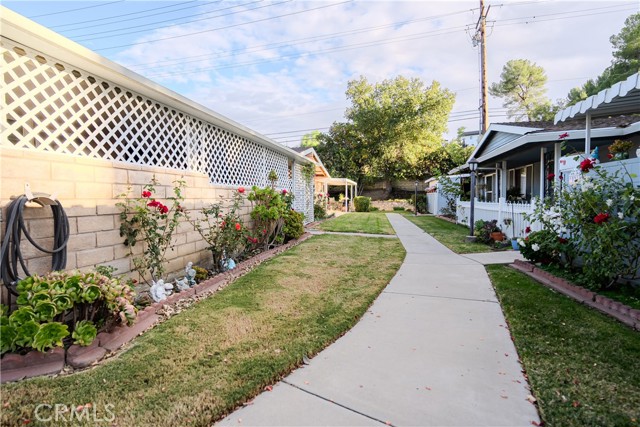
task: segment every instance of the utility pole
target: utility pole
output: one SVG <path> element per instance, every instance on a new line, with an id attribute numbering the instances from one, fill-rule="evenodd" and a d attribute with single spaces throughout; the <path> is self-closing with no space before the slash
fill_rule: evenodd
<path id="1" fill-rule="evenodd" d="M 480 44 L 480 78 L 481 82 L 480 111 L 480 131 L 481 135 L 485 134 L 487 129 L 489 120 L 488 111 L 488 93 L 487 78 L 486 39 L 486 19 L 491 5 L 485 11 L 484 0 L 480 0 L 480 16 L 476 25 L 476 33 L 473 39 L 475 45 Z"/>

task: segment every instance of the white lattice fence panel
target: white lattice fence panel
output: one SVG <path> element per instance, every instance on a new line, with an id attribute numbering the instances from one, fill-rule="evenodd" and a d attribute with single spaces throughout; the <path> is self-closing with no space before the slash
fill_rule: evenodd
<path id="1" fill-rule="evenodd" d="M 264 165 L 265 165 L 265 178 L 271 170 L 275 171 L 278 177 L 278 181 L 276 183 L 276 187 L 282 189 L 286 189 L 289 191 L 294 191 L 292 184 L 292 177 L 293 171 L 290 166 L 291 162 L 287 157 L 269 149 L 265 149 Z"/>
<path id="2" fill-rule="evenodd" d="M 294 165 L 294 177 L 293 190 L 295 195 L 294 204 L 294 208 L 296 211 L 304 213 L 305 217 L 305 222 L 309 222 L 313 221 L 314 184 L 313 180 L 305 181 L 302 170 L 303 170 L 303 165 L 296 163 Z"/>
<path id="3" fill-rule="evenodd" d="M 4 102 L 2 118 L 2 142 L 17 148 L 128 162 L 137 164 L 195 171 L 208 174 L 212 183 L 227 185 L 265 185 L 268 171 L 274 169 L 279 177 L 278 187 L 292 189 L 288 157 L 224 129 L 204 121 L 87 73 L 41 53 L 2 38 L 2 72 L 3 83 L 0 94 Z"/>

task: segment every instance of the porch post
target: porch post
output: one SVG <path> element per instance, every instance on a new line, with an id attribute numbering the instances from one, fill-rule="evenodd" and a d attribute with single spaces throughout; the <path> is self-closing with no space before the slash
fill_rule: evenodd
<path id="1" fill-rule="evenodd" d="M 591 152 L 591 112 L 587 111 L 586 115 L 585 146 L 585 158 L 588 158 Z"/>
<path id="2" fill-rule="evenodd" d="M 561 143 L 557 141 L 554 145 L 554 182 L 556 185 L 559 181 L 559 163 L 561 155 Z"/>
<path id="3" fill-rule="evenodd" d="M 348 186 L 346 178 L 345 179 L 345 212 L 348 212 L 349 210 L 349 203 L 348 196 L 349 198 L 348 191 Z"/>
<path id="4" fill-rule="evenodd" d="M 540 200 L 544 199 L 545 190 L 544 192 L 545 186 L 545 181 L 546 177 L 544 176 L 544 172 L 545 168 L 544 161 L 545 148 L 541 146 L 540 151 L 540 176 L 539 185 L 540 183 L 539 196 Z"/>
<path id="5" fill-rule="evenodd" d="M 506 198 L 506 194 L 508 189 L 508 184 L 507 182 L 508 178 L 507 161 L 505 160 L 501 162 L 502 164 L 501 171 L 500 169 L 501 174 L 500 191 L 500 197 Z"/>

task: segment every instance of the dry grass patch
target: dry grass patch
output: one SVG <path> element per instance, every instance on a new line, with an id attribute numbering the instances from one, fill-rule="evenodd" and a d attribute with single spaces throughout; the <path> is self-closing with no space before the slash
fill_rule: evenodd
<path id="1" fill-rule="evenodd" d="M 300 364 L 304 355 L 314 355 L 353 326 L 396 272 L 404 256 L 404 251 L 398 239 L 324 235 L 315 237 L 265 263 L 216 294 L 183 311 L 134 341 L 134 345 L 118 357 L 88 371 L 55 378 L 39 378 L 2 386 L 2 425 L 20 425 L 28 419 L 34 426 L 34 409 L 39 403 L 75 405 L 92 403 L 103 416 L 105 404 L 113 404 L 116 418 L 112 424 L 122 426 L 167 426 L 184 425 L 207 426 L 253 396 Z"/>

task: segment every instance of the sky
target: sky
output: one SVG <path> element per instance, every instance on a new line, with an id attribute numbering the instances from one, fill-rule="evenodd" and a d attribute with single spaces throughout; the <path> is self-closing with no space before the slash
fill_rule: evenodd
<path id="1" fill-rule="evenodd" d="M 327 131 L 333 122 L 344 121 L 347 81 L 364 76 L 372 83 L 403 76 L 420 78 L 429 86 L 434 80 L 457 95 L 444 139 L 452 139 L 461 125 L 471 132 L 479 128 L 479 50 L 472 41 L 479 15 L 479 1 L 273 0 L 207 1 L 132 1 L 128 0 L 80 1 L 3 1 L 2 5 L 172 90 L 264 135 L 288 146 L 298 146 L 303 135 L 313 130 Z M 612 61 L 610 36 L 618 33 L 629 15 L 640 11 L 640 0 L 615 1 L 485 0 L 485 7 L 490 6 L 487 18 L 487 72 L 489 84 L 498 81 L 503 65 L 511 59 L 527 59 L 544 68 L 548 78 L 547 95 L 552 101 L 566 97 L 569 90 L 600 74 Z M 502 100 L 489 96 L 490 122 L 509 122 Z"/>

